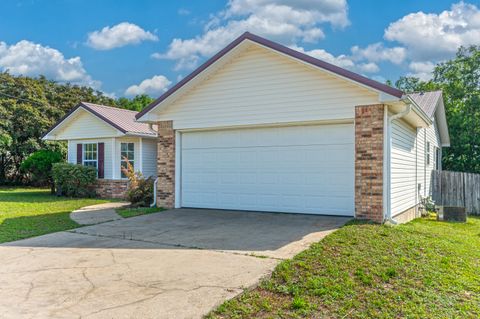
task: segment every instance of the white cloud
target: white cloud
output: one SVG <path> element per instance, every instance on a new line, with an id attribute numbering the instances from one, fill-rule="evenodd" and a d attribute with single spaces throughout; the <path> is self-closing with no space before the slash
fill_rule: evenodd
<path id="1" fill-rule="evenodd" d="M 369 63 L 364 63 L 356 64 L 356 68 L 361 72 L 370 73 L 374 73 L 379 72 L 380 69 L 379 68 L 377 64 L 373 62 L 367 62 Z"/>
<path id="2" fill-rule="evenodd" d="M 201 58 L 211 56 L 245 31 L 249 31 L 289 45 L 295 45 L 298 41 L 307 42 L 315 42 L 325 36 L 319 25 L 328 23 L 335 27 L 346 27 L 349 23 L 347 16 L 348 7 L 345 0 L 311 0 L 230 0 L 225 10 L 212 17 L 204 29 L 204 33 L 194 38 L 186 39 L 177 38 L 172 40 L 167 51 L 163 53 L 152 54 L 153 58 L 177 60 L 175 70 L 190 69 L 196 66 Z"/>
<path id="3" fill-rule="evenodd" d="M 108 50 L 133 44 L 137 44 L 143 41 L 157 41 L 158 37 L 150 32 L 144 30 L 140 27 L 134 24 L 126 22 L 122 22 L 112 27 L 108 26 L 99 31 L 96 31 L 89 33 L 87 43 L 91 47 L 98 50 Z"/>
<path id="4" fill-rule="evenodd" d="M 461 45 L 480 44 L 480 10 L 474 5 L 462 2 L 452 5 L 450 10 L 445 10 L 439 14 L 419 12 L 409 14 L 398 20 L 390 24 L 385 31 L 385 39 L 398 42 L 407 47 L 411 59 L 419 61 L 439 60 L 451 57 Z"/>
<path id="5" fill-rule="evenodd" d="M 366 73 L 375 73 L 379 71 L 379 67 L 375 63 L 371 62 L 367 63 L 358 63 L 354 61 L 350 56 L 344 55 L 335 56 L 328 52 L 322 49 L 305 50 L 303 47 L 291 46 L 291 48 L 297 51 L 304 53 L 313 57 L 340 67 L 348 69 L 352 71 Z"/>
<path id="6" fill-rule="evenodd" d="M 146 79 L 142 81 L 139 85 L 133 85 L 127 88 L 124 95 L 133 96 L 141 94 L 146 94 L 154 96 L 159 95 L 165 92 L 171 83 L 172 82 L 162 75 L 155 75 L 150 79 Z"/>
<path id="7" fill-rule="evenodd" d="M 82 64 L 80 57 L 75 57 L 66 59 L 62 53 L 55 49 L 25 40 L 23 40 L 9 46 L 5 42 L 0 42 L 0 69 L 7 70 L 12 74 L 18 75 L 33 76 L 43 75 L 47 78 L 62 82 L 69 82 L 75 84 L 86 85 L 97 89 L 101 86 L 99 81 L 95 81 L 87 73 Z"/>
<path id="8" fill-rule="evenodd" d="M 416 61 L 409 63 L 409 68 L 412 72 L 406 75 L 411 76 L 412 76 L 420 78 L 422 80 L 426 81 L 431 79 L 433 74 L 432 73 L 435 67 L 435 64 L 431 62 L 414 62 Z"/>
<path id="9" fill-rule="evenodd" d="M 365 59 L 372 62 L 389 61 L 395 64 L 399 64 L 403 62 L 406 56 L 406 49 L 402 47 L 385 48 L 382 43 L 378 42 L 378 43 L 371 44 L 364 48 L 360 48 L 359 46 L 355 46 L 351 48 L 352 54 L 356 59 Z"/>

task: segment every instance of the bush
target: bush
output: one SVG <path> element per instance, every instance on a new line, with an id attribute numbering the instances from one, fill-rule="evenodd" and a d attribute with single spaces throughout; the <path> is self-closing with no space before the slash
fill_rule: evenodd
<path id="1" fill-rule="evenodd" d="M 435 202 L 433 201 L 431 197 L 423 197 L 425 198 L 421 198 L 421 204 L 422 212 L 422 216 L 428 216 L 429 213 L 436 213 L 436 211 L 437 211 Z"/>
<path id="2" fill-rule="evenodd" d="M 41 150 L 36 152 L 35 152 L 22 162 L 20 167 L 22 171 L 30 173 L 31 182 L 37 186 L 41 186 L 50 185 L 52 192 L 54 192 L 54 186 L 52 176 L 52 165 L 55 163 L 62 162 L 63 160 L 62 154 L 58 152 L 49 150 Z"/>
<path id="3" fill-rule="evenodd" d="M 96 195 L 93 187 L 96 181 L 97 175 L 96 170 L 94 167 L 65 163 L 57 163 L 53 165 L 52 174 L 57 191 L 57 195 L 62 195 L 70 197 L 92 197 Z"/>
<path id="4" fill-rule="evenodd" d="M 127 199 L 131 202 L 132 206 L 137 207 L 148 207 L 153 201 L 153 190 L 154 182 L 151 177 L 145 178 L 141 172 L 135 172 L 132 165 L 131 165 L 126 158 L 127 168 L 122 167 L 122 170 L 129 180 L 129 183 L 127 193 Z"/>

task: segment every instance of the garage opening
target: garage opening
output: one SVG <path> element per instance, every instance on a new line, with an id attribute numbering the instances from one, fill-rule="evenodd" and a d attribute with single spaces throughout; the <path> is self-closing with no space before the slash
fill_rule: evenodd
<path id="1" fill-rule="evenodd" d="M 206 131 L 182 132 L 181 143 L 180 203 L 182 207 L 223 209 L 352 216 L 354 215 L 354 124 L 333 124 L 331 125 L 320 125 L 250 128 Z"/>

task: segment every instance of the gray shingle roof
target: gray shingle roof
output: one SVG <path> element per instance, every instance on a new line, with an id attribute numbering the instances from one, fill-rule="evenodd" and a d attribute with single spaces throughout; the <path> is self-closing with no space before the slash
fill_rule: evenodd
<path id="1" fill-rule="evenodd" d="M 438 91 L 421 92 L 409 93 L 408 95 L 429 117 L 433 117 L 435 110 L 435 108 L 440 98 L 442 98 L 442 91 L 438 90 Z"/>

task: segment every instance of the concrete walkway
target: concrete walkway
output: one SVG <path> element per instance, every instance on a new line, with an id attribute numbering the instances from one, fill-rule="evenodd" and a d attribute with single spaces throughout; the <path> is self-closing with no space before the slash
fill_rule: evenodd
<path id="1" fill-rule="evenodd" d="M 4 244 L 0 244 L 0 319 L 41 318 L 76 318 L 89 319 L 118 318 L 167 319 L 200 318 L 225 300 L 233 297 L 269 274 L 282 259 L 289 258 L 298 253 L 344 224 L 350 218 L 320 216 L 192 209 L 176 209 L 153 214 L 112 221 Z"/>
<path id="2" fill-rule="evenodd" d="M 107 203 L 88 206 L 82 208 L 74 211 L 70 214 L 70 218 L 76 222 L 81 225 L 92 225 L 121 219 L 123 218 L 116 213 L 115 209 L 127 206 L 131 203 L 125 202 L 113 202 L 111 203 Z"/>

